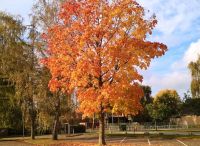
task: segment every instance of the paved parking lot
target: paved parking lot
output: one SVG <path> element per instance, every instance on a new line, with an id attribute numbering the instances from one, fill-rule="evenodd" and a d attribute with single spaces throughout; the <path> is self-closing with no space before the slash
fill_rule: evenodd
<path id="1" fill-rule="evenodd" d="M 123 145 L 138 146 L 200 146 L 200 139 L 166 139 L 168 140 L 162 139 L 157 139 L 141 138 L 142 139 L 138 138 L 136 139 L 132 138 L 128 138 L 124 137 L 125 138 L 113 138 L 107 139 L 107 143 L 110 144 L 119 144 L 123 146 Z"/>
<path id="2" fill-rule="evenodd" d="M 120 139 L 122 140 L 117 142 L 114 140 L 109 140 L 109 139 L 107 140 L 108 144 L 111 143 L 120 143 L 122 145 L 139 146 L 200 146 L 200 139 L 167 139 L 169 140 L 162 139 L 158 140 L 160 139 L 151 139 L 147 138 L 139 139 L 128 138 L 124 137 L 126 138 Z"/>
<path id="3" fill-rule="evenodd" d="M 145 137 L 143 138 L 124 137 L 108 137 L 107 136 L 106 141 L 109 146 L 200 146 L 200 139 L 196 138 L 197 139 L 191 139 L 185 138 L 179 139 L 158 139 Z M 59 142 L 48 146 L 65 146 L 65 144 L 68 146 L 71 144 L 69 143 L 75 143 L 84 144 L 84 146 L 91 145 L 96 145 L 98 142 L 98 137 L 88 137 L 76 136 L 78 137 L 64 139 L 56 141 Z M 0 146 L 33 146 L 33 145 L 17 140 L 19 141 L 12 140 L 14 141 L 9 141 L 5 140 L 7 141 L 0 141 Z M 59 143 L 62 143 L 62 145 L 59 145 Z M 40 145 L 43 146 L 44 144 Z M 73 146 L 75 146 L 74 144 Z"/>
<path id="4" fill-rule="evenodd" d="M 118 137 L 114 138 L 107 138 L 106 140 L 107 144 L 111 145 L 130 146 L 200 146 L 200 139 L 158 139 L 144 138 L 140 138 L 122 137 Z M 94 144 L 98 143 L 98 139 L 96 138 L 92 138 L 90 139 L 80 139 L 82 140 L 76 139 L 75 139 L 71 141 L 76 141 L 85 143 L 89 142 L 90 143 L 94 143 Z"/>

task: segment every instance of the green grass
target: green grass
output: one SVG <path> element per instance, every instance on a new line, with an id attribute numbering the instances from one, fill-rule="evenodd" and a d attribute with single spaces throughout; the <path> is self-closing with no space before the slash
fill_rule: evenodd
<path id="1" fill-rule="evenodd" d="M 1 136 L 0 141 L 7 141 L 20 140 L 29 139 L 29 137 L 25 137 L 19 136 L 18 137 L 14 136 L 11 137 L 11 136 L 7 137 L 2 137 Z"/>
<path id="2" fill-rule="evenodd" d="M 150 132 L 200 132 L 200 129 L 176 129 L 178 130 L 171 129 L 168 129 L 164 130 L 147 130 Z"/>

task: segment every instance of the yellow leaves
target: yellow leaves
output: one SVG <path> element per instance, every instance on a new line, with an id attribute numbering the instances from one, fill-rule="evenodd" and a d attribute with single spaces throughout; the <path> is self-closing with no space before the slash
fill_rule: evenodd
<path id="1" fill-rule="evenodd" d="M 114 17 L 120 14 L 122 11 L 118 6 L 117 8 L 116 8 L 112 11 L 110 12 L 110 16 L 113 17 Z"/>
<path id="2" fill-rule="evenodd" d="M 85 43 L 85 42 L 81 40 L 80 43 L 79 47 L 82 48 L 84 47 Z"/>
<path id="3" fill-rule="evenodd" d="M 154 101 L 155 103 L 158 99 L 159 101 L 159 98 L 166 97 L 172 97 L 178 99 L 176 100 L 180 100 L 180 98 L 176 90 L 166 89 L 162 90 L 160 90 L 156 95 Z"/>

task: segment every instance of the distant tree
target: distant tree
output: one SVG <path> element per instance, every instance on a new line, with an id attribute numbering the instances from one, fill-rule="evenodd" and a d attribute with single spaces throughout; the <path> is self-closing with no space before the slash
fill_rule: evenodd
<path id="1" fill-rule="evenodd" d="M 11 128 L 16 129 L 18 130 L 22 128 L 22 114 L 21 110 L 20 105 L 19 105 L 17 100 L 13 98 L 15 91 L 14 84 L 13 84 L 6 78 L 0 75 L 0 128 Z"/>
<path id="2" fill-rule="evenodd" d="M 191 62 L 188 67 L 190 69 L 192 78 L 191 85 L 191 90 L 193 99 L 194 98 L 200 98 L 200 56 L 196 62 Z"/>
<path id="3" fill-rule="evenodd" d="M 142 104 L 145 105 L 151 103 L 152 103 L 153 99 L 151 95 L 152 91 L 151 92 L 151 87 L 146 85 L 147 86 L 143 85 L 140 87 L 142 87 L 144 95 L 141 100 Z"/>
<path id="4" fill-rule="evenodd" d="M 36 88 L 37 84 L 36 78 L 38 74 L 37 73 L 37 56 L 35 55 L 34 48 L 34 43 L 33 30 L 32 28 L 29 36 L 30 36 L 31 43 L 27 42 L 24 38 L 25 38 L 26 28 L 27 27 L 23 26 L 22 21 L 19 17 L 11 16 L 7 14 L 3 13 L 0 13 L 0 35 L 1 39 L 0 48 L 0 65 L 1 71 L 0 69 L 0 74 L 4 75 L 8 80 L 14 84 L 15 90 L 15 94 L 13 98 L 19 102 L 17 103 L 23 104 L 21 103 L 26 104 L 27 108 L 28 108 L 30 121 L 31 125 L 31 136 L 33 140 L 35 137 L 35 123 L 36 113 L 34 99 L 33 99 L 36 94 L 34 89 Z"/>
<path id="5" fill-rule="evenodd" d="M 153 103 L 148 105 L 148 109 L 149 113 L 155 122 L 158 121 L 168 121 L 171 117 L 179 115 L 180 109 L 180 98 L 178 94 L 175 90 L 162 90 L 158 92 L 154 99 Z"/>
<path id="6" fill-rule="evenodd" d="M 62 3 L 67 1 L 69 0 L 36 0 L 32 8 L 32 12 L 33 12 L 31 16 L 36 22 L 37 28 L 38 26 L 39 30 L 40 28 L 42 33 L 47 32 L 48 28 L 59 22 L 59 14 L 61 6 Z"/>
<path id="7" fill-rule="evenodd" d="M 183 100 L 183 102 L 187 100 L 188 99 L 192 98 L 191 92 L 188 90 L 188 91 L 184 93 Z"/>
<path id="8" fill-rule="evenodd" d="M 41 86 L 45 91 L 39 100 L 41 109 L 39 115 L 44 116 L 42 115 L 46 115 L 46 120 L 50 120 L 51 119 L 53 121 L 49 122 L 52 126 L 52 139 L 57 141 L 58 137 L 58 133 L 60 125 L 58 124 L 61 122 L 60 117 L 63 116 L 69 120 L 70 116 L 66 116 L 66 114 L 72 113 L 76 110 L 73 101 L 72 96 L 59 92 L 53 93 L 52 94 L 48 88 L 48 84 L 51 77 L 50 73 L 48 69 L 44 67 L 42 70 L 41 76 L 40 77 L 43 82 L 42 82 Z M 37 0 L 33 6 L 32 11 L 33 11 L 32 16 L 32 20 L 33 20 L 38 32 L 38 38 L 36 43 L 37 51 L 42 57 L 48 57 L 48 55 L 46 52 L 46 46 L 47 48 L 46 40 L 42 39 L 41 35 L 44 33 L 47 33 L 47 30 L 54 25 L 59 22 L 59 17 L 58 13 L 60 12 L 60 6 L 62 2 L 66 1 L 68 0 Z M 42 119 L 45 117 L 40 117 L 38 118 Z M 42 120 L 39 121 L 42 122 Z"/>
<path id="9" fill-rule="evenodd" d="M 21 18 L 19 17 L 12 16 L 3 12 L 0 12 L 0 118 L 0 125 L 5 128 L 14 128 L 16 129 L 21 128 L 22 124 L 22 113 L 20 107 L 20 102 L 19 98 L 16 97 L 17 86 L 19 85 L 16 79 L 18 78 L 20 81 L 19 76 L 19 74 L 23 75 L 21 67 L 26 58 L 25 55 L 23 56 L 22 54 L 26 54 L 24 50 L 25 46 L 26 48 L 26 44 L 23 40 L 22 37 L 25 31 L 25 27 L 22 25 Z M 18 72 L 15 72 L 17 68 Z"/>
<path id="10" fill-rule="evenodd" d="M 143 85 L 140 87 L 142 87 L 144 95 L 143 96 L 141 99 L 141 101 L 140 101 L 143 108 L 143 110 L 142 110 L 135 116 L 134 117 L 134 121 L 141 122 L 150 122 L 152 119 L 150 116 L 147 108 L 149 104 L 151 104 L 153 101 L 153 99 L 151 95 L 152 91 L 151 92 L 151 88 L 152 87 Z"/>
<path id="11" fill-rule="evenodd" d="M 187 98 L 186 98 L 182 104 L 181 109 L 181 114 L 184 115 L 200 115 L 200 107 L 199 109 L 200 105 L 200 98 L 191 98 L 191 96 Z"/>
<path id="12" fill-rule="evenodd" d="M 156 127 L 157 125 L 158 120 L 159 121 L 163 121 L 164 117 L 164 113 L 163 115 L 164 111 L 165 113 L 166 107 L 164 104 L 158 104 L 160 105 L 156 104 L 150 103 L 152 104 L 148 104 L 146 108 L 147 108 L 148 113 L 152 119 L 155 124 Z M 157 131 L 157 126 L 156 128 Z"/>

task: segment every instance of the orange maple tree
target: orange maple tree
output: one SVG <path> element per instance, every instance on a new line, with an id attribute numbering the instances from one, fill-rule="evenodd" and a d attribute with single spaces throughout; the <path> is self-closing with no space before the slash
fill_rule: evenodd
<path id="1" fill-rule="evenodd" d="M 140 99 L 143 93 L 139 85 L 142 81 L 143 77 L 139 74 L 138 69 L 147 69 L 152 59 L 164 55 L 167 48 L 164 44 L 156 42 L 151 42 L 146 40 L 147 35 L 150 35 L 157 22 L 154 15 L 148 19 L 146 18 L 144 9 L 135 0 L 69 0 L 63 4 L 59 15 L 60 19 L 59 23 L 49 29 L 48 33 L 43 36 L 47 39 L 49 57 L 43 59 L 43 63 L 49 68 L 53 78 L 49 81 L 49 86 L 52 92 L 60 91 L 70 93 L 76 91 L 77 98 L 80 104 L 79 109 L 86 117 L 96 112 L 99 116 L 100 127 L 99 138 L 99 144 L 104 146 L 105 142 L 104 118 L 106 112 L 111 109 L 114 112 L 129 114 L 137 113 L 141 108 L 140 103 Z"/>

